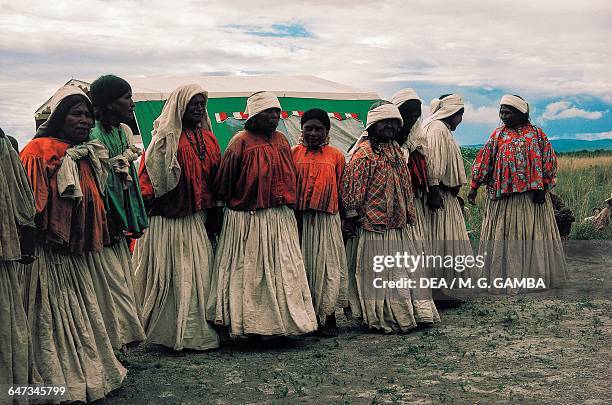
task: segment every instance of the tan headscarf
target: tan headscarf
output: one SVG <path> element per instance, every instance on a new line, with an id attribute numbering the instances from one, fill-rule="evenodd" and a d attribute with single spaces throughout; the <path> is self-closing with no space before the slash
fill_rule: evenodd
<path id="1" fill-rule="evenodd" d="M 208 93 L 195 83 L 176 88 L 169 96 L 159 117 L 154 121 L 151 142 L 145 153 L 145 165 L 155 193 L 155 197 L 159 197 L 174 189 L 178 184 L 181 174 L 181 168 L 177 159 L 177 152 L 180 136 L 182 132 L 182 118 L 189 102 L 196 94 L 203 94 L 206 105 L 208 101 Z M 211 130 L 211 125 L 206 108 L 201 125 L 202 130 Z"/>
<path id="2" fill-rule="evenodd" d="M 280 103 L 277 97 L 271 92 L 266 91 L 262 91 L 252 94 L 247 100 L 246 111 L 245 111 L 248 115 L 247 121 L 249 120 L 258 114 L 270 108 L 276 108 L 281 109 Z"/>
<path id="3" fill-rule="evenodd" d="M 57 178 L 58 190 L 61 197 L 76 199 L 81 199 L 83 195 L 80 184 L 80 180 L 78 168 L 78 161 L 87 157 L 90 161 L 93 170 L 101 193 L 104 193 L 108 172 L 108 160 L 109 154 L 107 149 L 101 141 L 97 140 L 91 140 L 67 149 L 57 173 Z M 76 86 L 70 85 L 66 85 L 61 88 L 55 93 L 50 102 L 50 106 L 51 112 L 48 118 L 39 128 L 39 134 L 46 130 L 59 105 L 63 100 L 72 95 L 78 95 L 82 96 L 90 103 L 90 101 L 83 91 Z"/>
<path id="4" fill-rule="evenodd" d="M 501 98 L 500 105 L 507 105 L 511 106 L 515 108 L 524 114 L 529 113 L 529 108 L 528 103 L 524 100 L 516 96 L 512 95 L 505 95 Z"/>
<path id="5" fill-rule="evenodd" d="M 463 100 L 459 94 L 452 94 L 442 99 L 434 98 L 430 104 L 430 116 L 426 118 L 423 122 L 422 126 L 425 127 L 430 123 L 435 120 L 441 120 L 450 116 L 454 114 L 464 107 Z"/>
<path id="6" fill-rule="evenodd" d="M 412 127 L 409 133 L 406 141 L 402 148 L 407 149 L 409 153 L 413 152 L 416 150 L 424 156 L 426 156 L 427 146 L 427 141 L 419 118 Z M 406 88 L 397 92 L 392 96 L 391 101 L 398 109 L 406 102 L 410 100 L 416 100 L 421 101 L 421 100 L 415 90 L 411 88 Z"/>
<path id="7" fill-rule="evenodd" d="M 386 102 L 386 104 L 382 104 L 376 107 L 369 110 L 367 116 L 365 129 L 351 148 L 348 153 L 348 159 L 352 156 L 357 149 L 360 144 L 368 138 L 368 134 L 367 129 L 374 124 L 385 119 L 399 119 L 401 123 L 400 125 L 403 125 L 403 120 L 399 111 L 397 107 L 393 103 Z"/>

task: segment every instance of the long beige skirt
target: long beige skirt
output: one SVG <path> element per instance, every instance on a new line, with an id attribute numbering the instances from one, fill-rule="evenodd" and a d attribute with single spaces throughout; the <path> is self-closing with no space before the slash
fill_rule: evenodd
<path id="1" fill-rule="evenodd" d="M 435 255 L 443 257 L 450 256 L 454 258 L 474 255 L 469 239 L 465 222 L 458 200 L 449 191 L 441 190 L 443 202 L 443 208 L 436 211 L 431 211 L 428 207 L 424 207 L 425 211 L 425 216 L 429 240 L 427 241 L 429 253 Z M 460 268 L 450 267 L 446 267 L 437 263 L 431 266 L 431 276 L 438 279 L 445 278 L 447 286 L 451 286 L 453 279 L 467 279 L 472 276 L 472 271 Z"/>
<path id="2" fill-rule="evenodd" d="M 210 306 L 209 318 L 221 325 L 230 326 L 231 336 L 258 335 L 297 335 L 307 333 L 318 329 L 299 243 L 297 225 L 293 211 L 285 206 L 271 208 L 245 212 L 226 209 L 215 261 L 215 280 L 217 294 L 216 299 Z"/>
<path id="3" fill-rule="evenodd" d="M 32 264 L 27 266 L 19 265 L 30 334 L 33 360 L 31 384 L 57 384 L 66 385 L 68 394 L 65 400 L 90 402 L 102 398 L 121 385 L 128 371 L 116 360 L 96 297 L 90 270 L 83 255 L 59 254 L 39 245 L 36 249 L 37 260 Z"/>
<path id="4" fill-rule="evenodd" d="M 17 266 L 12 262 L 0 261 L 0 384 L 28 384 L 29 358 L 28 352 L 29 336 L 26 315 L 23 305 L 23 299 L 17 275 Z"/>
<path id="5" fill-rule="evenodd" d="M 120 242 L 104 248 L 102 252 L 93 252 L 86 255 L 87 262 L 92 272 L 92 277 L 97 297 L 108 334 L 114 349 L 120 349 L 123 345 L 134 342 L 140 342 L 145 340 L 145 333 L 142 325 L 140 305 L 135 297 L 133 281 L 132 260 L 126 241 L 122 239 Z"/>
<path id="6" fill-rule="evenodd" d="M 330 214 L 325 212 L 305 211 L 303 215 L 301 248 L 313 304 L 316 313 L 319 318 L 320 323 L 325 324 L 325 316 L 334 314 L 336 309 L 347 307 L 347 292 L 348 274 L 345 249 L 343 243 L 340 218 L 339 214 Z"/>
<path id="7" fill-rule="evenodd" d="M 380 233 L 360 229 L 358 239 L 352 243 L 357 242 L 357 249 L 351 246 L 347 250 L 355 251 L 355 256 L 350 262 L 355 264 L 354 283 L 359 299 L 360 308 L 354 316 L 360 314 L 363 320 L 370 328 L 382 330 L 387 333 L 409 330 L 417 326 L 417 322 L 422 323 L 432 323 L 441 321 L 438 312 L 428 290 L 405 288 L 399 290 L 391 288 L 375 289 L 370 285 L 363 284 L 372 281 L 372 263 L 366 261 L 366 247 L 375 249 L 377 255 L 394 255 L 401 250 L 412 255 L 422 255 L 422 241 L 412 239 L 415 230 L 406 227 L 401 229 L 393 229 Z M 417 279 L 424 273 L 410 274 L 406 271 L 398 269 L 393 271 L 386 270 L 377 276 L 386 281 L 397 280 L 403 277 Z"/>
<path id="8" fill-rule="evenodd" d="M 514 194 L 497 200 L 488 200 L 482 227 L 479 254 L 484 255 L 486 251 L 483 277 L 491 281 L 497 278 L 541 278 L 548 289 L 563 285 L 567 275 L 567 267 L 559 232 L 556 224 L 552 202 L 547 192 L 545 204 L 537 204 L 532 201 L 532 192 Z M 490 288 L 488 291 L 502 293 L 514 293 L 530 290 L 518 288 Z"/>
<path id="9" fill-rule="evenodd" d="M 206 319 L 206 305 L 211 291 L 211 272 L 213 261 L 213 253 L 205 228 L 206 216 L 204 210 L 189 216 L 180 218 L 166 218 L 162 216 L 154 216 L 149 219 L 150 225 L 136 244 L 133 257 L 133 263 L 135 270 L 135 290 L 143 309 L 142 315 L 148 342 L 162 345 L 177 350 L 187 349 L 206 350 L 219 347 L 219 336 Z"/>

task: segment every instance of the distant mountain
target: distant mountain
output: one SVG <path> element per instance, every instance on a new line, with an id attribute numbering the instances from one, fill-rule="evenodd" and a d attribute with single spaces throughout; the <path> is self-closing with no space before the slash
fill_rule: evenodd
<path id="1" fill-rule="evenodd" d="M 591 141 L 574 139 L 559 139 L 557 140 L 552 140 L 551 142 L 555 151 L 558 152 L 569 152 L 585 150 L 590 151 L 598 150 L 599 149 L 612 150 L 612 139 L 596 140 Z M 480 144 L 481 145 L 462 145 L 462 147 L 469 148 L 480 148 L 484 145 Z"/>

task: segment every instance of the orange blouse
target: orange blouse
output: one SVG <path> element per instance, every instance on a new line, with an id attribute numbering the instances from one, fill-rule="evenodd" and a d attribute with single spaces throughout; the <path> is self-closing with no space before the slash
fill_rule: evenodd
<path id="1" fill-rule="evenodd" d="M 82 200 L 60 197 L 57 184 L 57 172 L 67 149 L 73 145 L 62 140 L 48 137 L 34 139 L 29 142 L 20 154 L 25 170 L 33 189 L 36 211 L 35 221 L 38 233 L 43 242 L 48 243 L 72 253 L 80 253 L 92 251 L 101 251 L 103 246 L 110 243 L 104 204 L 94 173 L 87 158 L 80 159 L 78 163 L 80 184 L 83 195 Z"/>
<path id="2" fill-rule="evenodd" d="M 343 155 L 338 149 L 328 145 L 315 149 L 309 149 L 303 145 L 297 145 L 292 148 L 292 153 L 297 172 L 297 200 L 296 209 L 301 211 L 310 210 L 322 211 L 332 214 L 339 213 L 339 195 L 338 191 L 345 164 L 345 159 Z"/>
<path id="3" fill-rule="evenodd" d="M 293 161 L 289 144 L 284 135 L 277 131 L 269 137 L 258 135 L 245 130 L 234 135 L 223 156 L 215 181 L 218 199 L 224 202 L 231 209 L 241 211 L 248 211 L 288 205 L 293 206 L 296 202 L 296 170 Z"/>

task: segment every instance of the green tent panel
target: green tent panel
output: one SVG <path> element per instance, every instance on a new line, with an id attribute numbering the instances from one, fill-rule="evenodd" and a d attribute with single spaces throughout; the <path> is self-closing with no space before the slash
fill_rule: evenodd
<path id="1" fill-rule="evenodd" d="M 328 112 L 347 113 L 357 113 L 361 123 L 365 123 L 368 109 L 376 100 L 333 100 L 309 98 L 279 97 L 283 111 L 305 111 L 311 108 L 320 108 Z M 237 131 L 236 120 L 231 118 L 223 122 L 216 122 L 215 113 L 229 113 L 245 111 L 247 97 L 225 97 L 223 98 L 210 98 L 208 104 L 208 113 L 213 127 L 213 131 L 219 142 L 222 151 L 225 149 L 230 139 Z M 154 120 L 160 115 L 164 102 L 159 100 L 139 101 L 135 103 L 135 114 L 145 148 L 150 144 Z"/>

